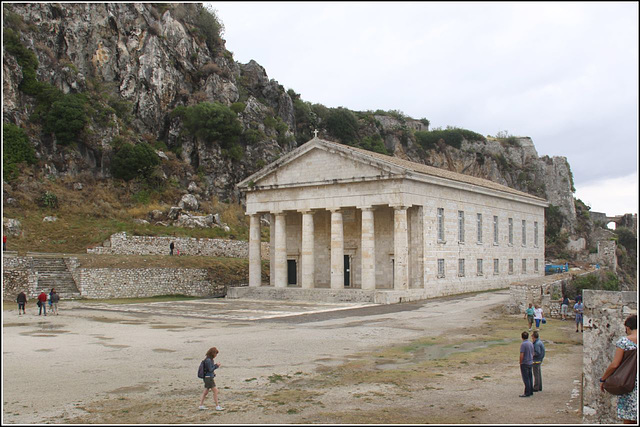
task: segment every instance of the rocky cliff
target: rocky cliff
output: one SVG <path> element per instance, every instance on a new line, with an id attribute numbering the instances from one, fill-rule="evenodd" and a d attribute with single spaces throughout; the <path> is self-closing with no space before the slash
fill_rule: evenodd
<path id="1" fill-rule="evenodd" d="M 220 36 L 221 24 L 213 13 L 197 4 L 59 3 L 4 4 L 3 89 L 3 122 L 15 124 L 26 132 L 38 159 L 36 167 L 53 176 L 89 174 L 98 179 L 110 179 L 115 154 L 123 143 L 150 144 L 163 159 L 155 176 L 175 183 L 186 190 L 195 175 L 201 177 L 199 197 L 239 198 L 234 184 L 305 141 L 316 127 L 322 137 L 385 152 L 414 161 L 488 179 L 546 198 L 565 215 L 564 228 L 572 232 L 576 226 L 576 214 L 573 197 L 571 172 L 566 157 L 539 157 L 530 138 L 464 138 L 460 144 L 420 144 L 420 136 L 429 133 L 428 121 L 412 119 L 397 113 L 340 111 L 302 101 L 299 96 L 268 77 L 263 67 L 253 61 L 243 64 L 235 62 Z M 174 114 L 181 107 L 193 107 L 204 103 L 218 104 L 232 110 L 241 128 L 227 143 L 186 131 L 185 115 Z M 83 121 L 70 140 L 62 139 L 64 129 L 54 127 L 61 116 L 52 116 L 58 106 L 63 116 L 73 104 L 64 95 L 83 95 L 80 109 Z M 332 113 L 347 113 L 351 133 L 343 134 Z M 37 62 L 26 60 L 33 53 Z M 36 81 L 38 90 L 29 89 Z"/>

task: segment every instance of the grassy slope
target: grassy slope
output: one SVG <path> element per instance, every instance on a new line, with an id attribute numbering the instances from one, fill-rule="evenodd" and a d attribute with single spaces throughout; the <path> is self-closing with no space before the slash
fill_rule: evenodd
<path id="1" fill-rule="evenodd" d="M 23 252 L 86 253 L 87 248 L 100 245 L 112 234 L 123 231 L 136 235 L 212 238 L 248 239 L 248 223 L 241 206 L 236 203 L 223 203 L 214 198 L 201 201 L 201 211 L 193 214 L 199 215 L 219 213 L 222 221 L 232 229 L 229 233 L 220 228 L 196 229 L 134 224 L 133 219 L 148 219 L 148 213 L 155 209 L 167 212 L 171 206 L 175 206 L 183 193 L 170 183 L 160 190 L 150 190 L 115 181 L 98 181 L 87 178 L 49 180 L 23 176 L 10 184 L 6 190 L 9 197 L 16 199 L 17 203 L 4 206 L 3 217 L 21 221 L 22 236 L 8 238 L 8 249 Z M 39 199 L 45 190 L 57 195 L 58 207 L 43 207 Z M 84 187 L 81 191 L 73 190 L 74 182 L 82 182 Z M 57 222 L 42 222 L 45 216 L 56 216 Z"/>

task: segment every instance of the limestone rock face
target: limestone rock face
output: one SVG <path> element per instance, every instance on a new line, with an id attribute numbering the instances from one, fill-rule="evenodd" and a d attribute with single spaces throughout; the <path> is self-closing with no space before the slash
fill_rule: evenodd
<path id="1" fill-rule="evenodd" d="M 34 129 L 29 136 L 33 137 L 39 157 L 60 175 L 76 175 L 85 171 L 101 177 L 110 177 L 110 162 L 114 152 L 111 141 L 123 133 L 165 142 L 170 148 L 182 145 L 182 160 L 205 175 L 203 194 L 237 198 L 236 183 L 258 169 L 256 154 L 270 156 L 262 161 L 270 162 L 283 151 L 276 141 L 278 134 L 272 134 L 244 148 L 247 152 L 241 159 L 233 161 L 224 155 L 217 144 L 209 146 L 198 141 L 179 140 L 182 122 L 170 115 L 176 107 L 193 105 L 203 102 L 218 102 L 228 106 L 240 100 L 240 92 L 247 95 L 241 102 L 252 104 L 249 115 L 238 115 L 244 129 L 262 125 L 265 117 L 277 115 L 292 130 L 295 125 L 293 103 L 284 88 L 274 80 L 268 78 L 265 69 L 253 61 L 246 65 L 236 63 L 221 41 L 211 49 L 197 26 L 197 5 L 188 3 L 163 6 L 140 3 L 14 3 L 7 9 L 21 20 L 19 38 L 23 46 L 35 53 L 38 60 L 37 77 L 39 81 L 49 83 L 66 93 L 100 94 L 104 97 L 130 106 L 130 121 L 124 124 L 110 111 L 104 119 L 112 124 L 107 126 L 92 122 L 87 123 L 82 141 L 72 150 L 60 150 L 53 136 L 42 133 L 42 129 Z M 22 79 L 22 70 L 14 56 L 3 51 L 3 119 L 26 128 L 36 100 L 22 93 L 18 87 Z M 167 155 L 161 157 L 167 164 Z M 134 137 L 133 143 L 141 142 Z"/>
<path id="2" fill-rule="evenodd" d="M 191 194 L 187 194 L 182 197 L 182 198 L 178 205 L 180 207 L 187 210 L 192 211 L 197 211 L 199 207 L 199 203 L 195 196 Z"/>

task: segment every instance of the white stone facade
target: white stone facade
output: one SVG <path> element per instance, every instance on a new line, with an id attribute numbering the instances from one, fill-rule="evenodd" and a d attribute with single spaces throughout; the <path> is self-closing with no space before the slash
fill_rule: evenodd
<path id="1" fill-rule="evenodd" d="M 249 254 L 251 271 L 258 271 L 260 256 L 257 250 L 261 215 L 271 223 L 271 284 L 262 284 L 257 274 L 250 274 L 250 287 L 271 286 L 278 288 L 294 287 L 339 290 L 348 288 L 374 291 L 385 290 L 407 293 L 413 299 L 506 287 L 512 282 L 544 275 L 544 208 L 548 205 L 545 200 L 484 180 L 314 138 L 309 142 L 253 175 L 237 186 L 246 193 L 246 211 L 251 219 Z M 494 239 L 494 217 L 497 217 L 497 232 Z M 493 270 L 497 259 L 498 271 Z"/>

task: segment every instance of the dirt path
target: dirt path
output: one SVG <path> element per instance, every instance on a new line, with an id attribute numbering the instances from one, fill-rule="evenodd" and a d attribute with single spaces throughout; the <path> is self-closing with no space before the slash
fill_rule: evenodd
<path id="1" fill-rule="evenodd" d="M 519 336 L 527 322 L 519 316 L 503 315 L 499 309 L 508 299 L 508 293 L 503 291 L 389 306 L 380 306 L 267 319 L 272 313 L 262 312 L 263 320 L 244 320 L 237 314 L 225 317 L 222 305 L 205 307 L 209 318 L 186 318 L 152 304 L 158 314 L 110 311 L 67 303 L 59 316 L 38 317 L 32 314 L 20 317 L 13 311 L 3 311 L 3 423 L 204 423 L 419 423 L 581 423 L 579 394 L 582 365 L 582 341 L 570 322 L 550 321 L 541 332 L 548 353 L 543 366 L 544 390 L 530 398 L 519 398 L 523 388 L 518 366 Z M 210 345 L 220 348 L 217 382 L 225 412 L 197 410 L 202 384 L 196 377 L 197 366 Z M 181 302 L 191 314 L 207 305 L 207 301 Z M 246 319 L 260 317 L 257 310 L 248 306 Z M 241 302 L 227 301 L 228 307 L 241 306 Z M 110 308 L 131 310 L 121 305 Z"/>

